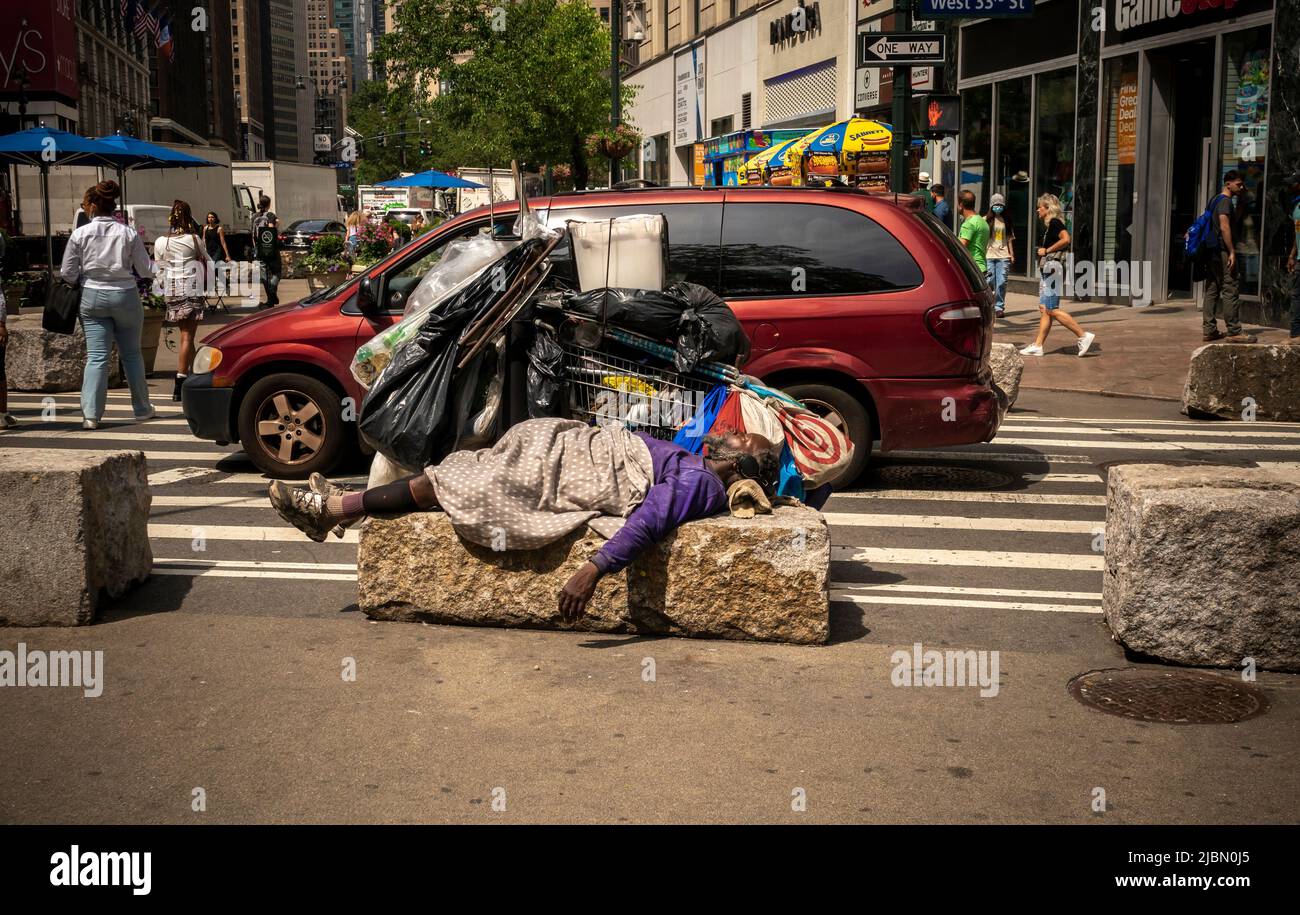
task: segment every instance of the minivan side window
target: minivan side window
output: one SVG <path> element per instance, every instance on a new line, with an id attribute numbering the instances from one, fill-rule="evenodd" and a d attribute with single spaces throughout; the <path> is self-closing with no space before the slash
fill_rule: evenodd
<path id="1" fill-rule="evenodd" d="M 729 202 L 725 206 L 722 242 L 722 282 L 719 294 L 726 298 L 860 294 L 913 288 L 923 282 L 922 270 L 901 243 L 877 222 L 853 210 L 828 205 L 743 203 Z"/>
<path id="2" fill-rule="evenodd" d="M 718 203 L 695 203 L 559 208 L 551 208 L 548 224 L 554 227 L 563 226 L 567 220 L 597 220 L 637 214 L 662 214 L 666 219 L 668 237 L 668 283 L 684 281 L 699 284 L 713 290 L 717 289 L 719 274 L 719 244 L 722 226 L 722 204 Z M 572 271 L 572 259 L 568 252 L 566 240 L 551 257 L 559 270 L 567 266 L 567 273 Z M 570 274 L 567 278 L 576 285 L 577 277 Z"/>

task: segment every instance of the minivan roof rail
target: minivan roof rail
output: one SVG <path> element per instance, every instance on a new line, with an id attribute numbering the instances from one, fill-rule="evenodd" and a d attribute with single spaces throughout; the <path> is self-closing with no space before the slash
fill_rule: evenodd
<path id="1" fill-rule="evenodd" d="M 860 187 L 842 186 L 820 187 L 797 186 L 775 187 L 767 185 L 738 185 L 716 186 L 672 185 L 667 186 L 649 185 L 649 186 L 577 189 L 556 192 L 551 196 L 558 197 L 579 196 L 597 193 L 637 193 L 674 191 L 678 192 L 695 191 L 719 191 L 740 192 L 766 190 L 798 191 L 805 192 L 832 192 L 862 194 L 876 197 Z"/>

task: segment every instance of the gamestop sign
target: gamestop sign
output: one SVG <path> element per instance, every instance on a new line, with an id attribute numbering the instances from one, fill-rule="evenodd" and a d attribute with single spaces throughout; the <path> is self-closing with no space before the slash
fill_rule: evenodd
<path id="1" fill-rule="evenodd" d="M 1272 6 L 1271 0 L 1109 0 L 1105 34 L 1108 45 L 1172 32 L 1266 10 Z"/>

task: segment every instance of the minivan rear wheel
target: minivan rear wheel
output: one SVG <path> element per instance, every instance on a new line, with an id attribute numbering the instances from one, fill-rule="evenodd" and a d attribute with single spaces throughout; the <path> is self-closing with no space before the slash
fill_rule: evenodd
<path id="1" fill-rule="evenodd" d="M 315 472 L 327 473 L 337 464 L 343 452 L 347 427 L 342 418 L 341 401 L 334 390 L 315 378 L 291 373 L 279 373 L 260 379 L 251 386 L 241 401 L 238 423 L 241 444 L 253 463 L 267 475 L 278 478 L 304 478 Z"/>
<path id="2" fill-rule="evenodd" d="M 853 484 L 863 472 L 869 460 L 872 442 L 872 432 L 870 416 L 863 404 L 854 396 L 837 387 L 820 384 L 793 384 L 783 388 L 784 392 L 801 402 L 815 413 L 843 432 L 853 444 L 853 453 L 847 468 L 831 480 L 835 490 L 841 490 Z"/>

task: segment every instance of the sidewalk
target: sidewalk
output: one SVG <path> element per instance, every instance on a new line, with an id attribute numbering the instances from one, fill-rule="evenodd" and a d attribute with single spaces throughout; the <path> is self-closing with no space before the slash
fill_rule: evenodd
<path id="1" fill-rule="evenodd" d="M 1054 324 L 1046 343 L 1044 357 L 1026 357 L 1021 388 L 1141 397 L 1180 401 L 1191 353 L 1202 345 L 1200 312 L 1192 302 L 1156 304 L 1144 307 L 1067 302 L 1061 306 L 1087 330 L 1096 334 L 1096 340 L 1086 358 L 1076 357 L 1075 337 L 1063 327 Z M 1022 346 L 1032 342 L 1037 331 L 1039 312 L 1035 295 L 1008 293 L 1005 317 L 996 321 L 994 341 Z M 1245 324 L 1245 332 L 1255 334 L 1261 343 L 1285 343 L 1289 336 L 1285 330 Z"/>

